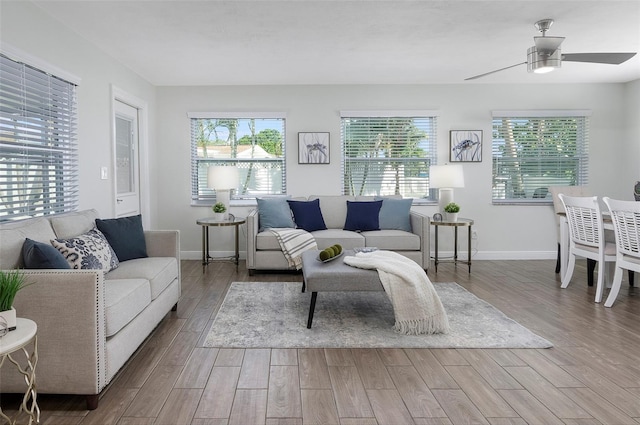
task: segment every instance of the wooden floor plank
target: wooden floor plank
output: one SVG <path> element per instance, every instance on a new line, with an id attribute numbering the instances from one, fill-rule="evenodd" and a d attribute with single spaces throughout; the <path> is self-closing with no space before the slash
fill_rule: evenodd
<path id="1" fill-rule="evenodd" d="M 413 365 L 429 388 L 431 389 L 440 388 L 445 388 L 450 389 L 459 388 L 454 379 L 449 375 L 429 349 L 408 349 L 404 351 L 410 359 Z"/>
<path id="2" fill-rule="evenodd" d="M 266 421 L 267 390 L 259 389 L 239 389 L 237 390 L 229 421 L 229 425 L 264 425 Z"/>
<path id="3" fill-rule="evenodd" d="M 272 418 L 302 417 L 301 395 L 300 390 L 298 368 L 297 366 L 271 366 L 269 378 L 268 389 L 267 417 Z"/>
<path id="4" fill-rule="evenodd" d="M 162 408 L 178 377 L 182 370 L 182 366 L 175 366 L 159 365 L 154 371 L 149 378 L 138 392 L 136 396 L 125 412 L 123 416 L 140 417 L 156 417 Z"/>
<path id="5" fill-rule="evenodd" d="M 301 389 L 302 410 L 303 422 L 306 425 L 339 425 L 340 422 L 332 390 L 323 390 Z"/>
<path id="6" fill-rule="evenodd" d="M 386 368 L 379 356 L 376 350 L 364 349 L 355 349 L 351 350 L 354 360 L 365 389 L 390 389 L 395 388 L 392 380 L 388 373 Z"/>
<path id="7" fill-rule="evenodd" d="M 237 386 L 240 371 L 240 367 L 214 367 L 211 372 L 209 380 L 204 390 L 198 407 L 195 414 L 194 418 L 229 418 Z"/>
<path id="8" fill-rule="evenodd" d="M 298 357 L 300 365 L 300 386 L 304 389 L 331 389 L 331 383 L 323 349 L 302 349 L 298 351 Z"/>
<path id="9" fill-rule="evenodd" d="M 367 389 L 367 395 L 374 413 L 379 425 L 413 425 L 414 423 L 412 418 L 397 390 L 393 389 Z"/>
<path id="10" fill-rule="evenodd" d="M 175 388 L 205 388 L 207 382 L 218 352 L 218 348 L 206 348 L 196 347 L 192 352 L 190 357 L 185 366 L 175 385 Z"/>
<path id="11" fill-rule="evenodd" d="M 242 365 L 238 384 L 238 388 L 247 389 L 267 389 L 268 387 L 270 368 L 270 361 L 271 349 L 246 349 L 245 352 Z"/>
<path id="12" fill-rule="evenodd" d="M 435 389 L 433 392 L 434 396 L 442 407 L 453 424 L 467 424 L 490 425 L 487 420 L 473 403 L 462 390 L 456 389 Z"/>
<path id="13" fill-rule="evenodd" d="M 605 425 L 636 425 L 636 421 L 627 415 L 621 410 L 617 408 L 589 388 L 567 388 L 560 390 L 577 404 L 586 410 L 595 418 Z"/>
<path id="14" fill-rule="evenodd" d="M 520 384 L 485 352 L 481 350 L 460 350 L 461 354 L 478 373 L 495 389 L 520 389 L 523 387 Z"/>
<path id="15" fill-rule="evenodd" d="M 498 392 L 523 419 L 530 425 L 564 425 L 564 422 L 556 416 L 541 402 L 526 390 L 498 390 Z"/>
<path id="16" fill-rule="evenodd" d="M 187 424 L 191 422 L 200 400 L 203 390 L 201 389 L 183 389 L 177 388 L 172 391 L 153 425 L 166 425 Z"/>
<path id="17" fill-rule="evenodd" d="M 373 413 L 364 388 L 356 367 L 352 366 L 330 366 L 329 373 L 338 411 L 339 417 L 372 417 Z"/>
<path id="18" fill-rule="evenodd" d="M 392 379 L 410 413 L 414 417 L 446 417 L 446 414 L 413 366 L 389 366 L 388 369 Z"/>

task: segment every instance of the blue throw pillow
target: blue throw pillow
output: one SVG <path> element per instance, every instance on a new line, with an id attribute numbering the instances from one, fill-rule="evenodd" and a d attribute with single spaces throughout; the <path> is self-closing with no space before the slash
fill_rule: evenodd
<path id="1" fill-rule="evenodd" d="M 270 228 L 294 228 L 295 226 L 288 203 L 286 198 L 257 198 L 260 231 Z"/>
<path id="2" fill-rule="evenodd" d="M 146 245 L 142 223 L 140 215 L 133 216 L 114 219 L 96 219 L 96 227 L 103 233 L 116 255 L 119 261 L 124 261 L 132 259 L 148 257 L 146 249 Z"/>
<path id="3" fill-rule="evenodd" d="M 409 198 L 405 199 L 383 198 L 377 198 L 374 199 L 383 201 L 379 216 L 380 229 L 391 230 L 401 230 L 411 232 L 410 211 L 413 199 Z"/>
<path id="4" fill-rule="evenodd" d="M 60 252 L 50 244 L 35 241 L 28 238 L 24 242 L 22 251 L 24 264 L 26 269 L 69 269 L 71 268 L 68 262 Z"/>
<path id="5" fill-rule="evenodd" d="M 290 208 L 293 214 L 293 218 L 297 228 L 300 228 L 310 232 L 318 230 L 326 230 L 327 228 L 323 218 L 319 203 L 319 198 L 312 201 L 299 201 L 287 200 Z"/>
<path id="6" fill-rule="evenodd" d="M 378 201 L 362 202 L 347 201 L 347 213 L 344 230 L 359 231 L 367 231 L 380 230 L 379 221 L 379 215 L 383 200 Z"/>

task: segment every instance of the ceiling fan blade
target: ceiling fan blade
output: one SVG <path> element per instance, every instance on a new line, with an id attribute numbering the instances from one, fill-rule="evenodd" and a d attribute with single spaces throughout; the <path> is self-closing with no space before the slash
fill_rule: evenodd
<path id="1" fill-rule="evenodd" d="M 524 62 L 506 67 L 492 71 L 478 75 L 464 79 L 466 80 L 464 81 L 477 79 L 494 73 L 495 73 L 512 68 L 518 66 L 522 65 L 527 63 L 528 62 Z"/>
<path id="2" fill-rule="evenodd" d="M 597 63 L 619 65 L 635 56 L 636 52 L 628 53 L 611 53 L 573 53 L 575 54 L 568 53 L 562 53 L 562 60 L 564 61 Z"/>
<path id="3" fill-rule="evenodd" d="M 534 39 L 535 45 L 538 51 L 544 53 L 551 54 L 557 50 L 565 39 L 565 37 L 555 37 L 539 36 L 535 36 Z"/>

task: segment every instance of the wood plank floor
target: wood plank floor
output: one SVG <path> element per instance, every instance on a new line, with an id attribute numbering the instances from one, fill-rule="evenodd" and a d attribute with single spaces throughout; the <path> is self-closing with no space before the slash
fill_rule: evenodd
<path id="1" fill-rule="evenodd" d="M 167 424 L 218 425 L 282 424 L 287 425 L 338 424 L 348 425 L 399 424 L 433 425 L 456 424 L 518 425 L 523 424 L 612 425 L 640 424 L 640 288 L 630 288 L 625 278 L 619 299 L 611 310 L 593 302 L 594 289 L 586 286 L 586 264 L 579 263 L 571 285 L 562 291 L 552 261 L 475 261 L 470 275 L 466 268 L 444 263 L 436 276 L 432 268 L 428 274 L 433 282 L 455 281 L 535 332 L 555 343 L 552 349 L 244 349 L 203 348 L 203 342 L 231 281 L 301 281 L 301 274 L 260 274 L 249 277 L 245 268 L 216 262 L 203 271 L 199 261 L 182 261 L 183 295 L 177 311 L 169 314 L 105 390 L 97 410 L 86 411 L 83 397 L 39 395 L 43 424 L 102 424 L 136 425 Z M 3 395 L 3 409 L 11 409 L 17 398 Z"/>

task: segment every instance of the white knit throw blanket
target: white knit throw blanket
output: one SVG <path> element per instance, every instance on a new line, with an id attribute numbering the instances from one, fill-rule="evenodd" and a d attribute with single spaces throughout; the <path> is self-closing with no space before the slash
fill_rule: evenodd
<path id="1" fill-rule="evenodd" d="M 301 269 L 302 265 L 302 261 L 301 256 L 304 251 L 311 249 L 316 249 L 317 245 L 313 236 L 308 232 L 302 229 L 282 228 L 270 228 L 271 232 L 274 233 L 281 247 L 290 268 Z"/>
<path id="2" fill-rule="evenodd" d="M 449 331 L 448 318 L 439 297 L 424 270 L 415 262 L 397 253 L 390 251 L 380 250 L 368 253 L 358 253 L 354 256 L 348 256 L 344 257 L 344 263 L 354 267 L 366 269 L 377 269 L 380 280 L 394 308 L 395 321 L 394 330 L 400 333 L 410 335 L 445 333 Z"/>

